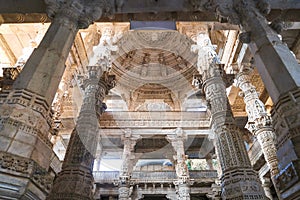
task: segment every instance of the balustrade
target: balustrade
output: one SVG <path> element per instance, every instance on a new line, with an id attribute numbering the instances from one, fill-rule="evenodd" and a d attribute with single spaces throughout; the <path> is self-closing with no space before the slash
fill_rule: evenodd
<path id="1" fill-rule="evenodd" d="M 132 174 L 130 181 L 137 183 L 172 183 L 177 177 L 176 172 L 174 171 L 134 171 Z M 193 171 L 189 171 L 190 177 L 195 182 L 214 182 L 214 180 L 218 177 L 217 175 L 217 171 L 215 170 L 197 170 Z M 119 171 L 94 171 L 93 173 L 94 179 L 96 183 L 113 183 L 119 179 Z"/>

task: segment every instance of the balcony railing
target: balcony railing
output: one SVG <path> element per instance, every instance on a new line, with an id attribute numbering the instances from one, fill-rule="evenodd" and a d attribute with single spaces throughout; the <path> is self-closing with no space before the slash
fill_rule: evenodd
<path id="1" fill-rule="evenodd" d="M 134 171 L 131 177 L 131 181 L 137 183 L 172 183 L 177 177 L 175 171 Z M 198 171 L 190 171 L 190 178 L 194 180 L 194 182 L 212 182 L 216 179 L 218 175 L 216 170 L 200 170 Z M 96 183 L 113 183 L 117 181 L 118 181 L 119 175 L 119 171 L 95 171 L 94 173 L 93 171 L 94 178 Z"/>

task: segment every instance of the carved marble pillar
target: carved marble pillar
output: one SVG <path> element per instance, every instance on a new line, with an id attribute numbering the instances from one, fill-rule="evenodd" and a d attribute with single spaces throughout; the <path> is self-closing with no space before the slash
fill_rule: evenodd
<path id="1" fill-rule="evenodd" d="M 96 152 L 99 134 L 98 117 L 104 112 L 103 105 L 103 99 L 110 89 L 114 87 L 115 83 L 115 78 L 113 75 L 109 75 L 106 71 L 102 74 L 102 69 L 98 66 L 88 66 L 88 79 L 85 80 L 83 85 L 85 93 L 83 102 L 75 128 L 72 133 L 67 149 L 61 172 L 58 175 L 54 182 L 52 190 L 48 198 L 49 200 L 68 199 L 73 199 L 84 200 L 93 199 L 93 177 L 92 173 L 94 158 Z"/>
<path id="2" fill-rule="evenodd" d="M 9 168 L 5 167 L 5 162 L 0 162 L 0 174 L 1 180 L 7 180 L 4 186 L 0 187 L 1 198 L 15 199 L 27 198 L 44 199 L 50 189 L 51 182 L 43 180 L 49 176 L 48 172 L 52 151 L 52 144 L 49 139 L 52 131 L 52 112 L 50 106 L 56 92 L 65 67 L 64 63 L 68 55 L 75 36 L 79 28 L 85 28 L 93 21 L 100 17 L 103 5 L 102 1 L 90 1 L 68 0 L 65 1 L 47 0 L 46 3 L 48 10 L 48 14 L 52 18 L 52 22 L 39 47 L 35 49 L 25 65 L 21 73 L 15 81 L 12 89 L 8 91 L 2 91 L 0 98 L 0 152 L 2 160 L 11 160 L 13 166 L 21 169 Z"/>
<path id="3" fill-rule="evenodd" d="M 300 179 L 294 179 L 292 186 L 284 182 L 289 178 L 284 175 L 286 170 L 292 165 L 295 168 L 294 173 L 299 175 L 300 169 L 300 117 L 300 67 L 294 56 L 289 49 L 287 45 L 282 42 L 278 35 L 279 30 L 274 28 L 274 23 L 269 24 L 263 14 L 267 14 L 270 10 L 270 6 L 266 1 L 262 1 L 258 4 L 253 1 L 240 1 L 236 0 L 234 8 L 240 19 L 240 22 L 245 32 L 241 35 L 245 42 L 249 42 L 249 46 L 255 60 L 255 64 L 267 90 L 271 97 L 274 104 L 272 112 L 273 125 L 277 136 L 277 143 L 279 162 L 279 166 L 282 171 L 280 177 L 278 175 L 278 185 L 284 198 L 300 195 Z"/>
<path id="4" fill-rule="evenodd" d="M 63 1 L 49 0 L 45 0 L 48 15 L 52 20 L 51 24 L 40 44 L 34 51 L 26 63 L 22 72 L 15 82 L 14 87 L 16 89 L 25 89 L 35 93 L 44 98 L 48 105 L 50 105 L 53 99 L 57 89 L 65 68 L 64 64 L 74 40 L 75 36 L 80 28 L 87 28 L 95 20 L 101 17 L 103 9 L 107 6 L 102 0 L 98 1 L 91 1 L 69 0 Z"/>
<path id="5" fill-rule="evenodd" d="M 222 172 L 221 182 L 222 186 L 222 199 L 266 199 L 261 185 L 256 172 L 252 168 L 245 146 L 241 137 L 240 130 L 236 125 L 226 94 L 226 84 L 224 80 L 226 76 L 215 51 L 215 46 L 213 46 L 207 34 L 199 34 L 197 38 L 197 44 L 192 46 L 192 51 L 198 52 L 198 61 L 197 66 L 199 71 L 202 76 L 203 83 L 203 87 L 212 117 L 212 129 L 215 133 L 216 149 L 221 166 Z"/>
<path id="6" fill-rule="evenodd" d="M 261 100 L 260 100 L 255 88 L 250 81 L 250 74 L 252 70 L 251 67 L 244 64 L 240 73 L 237 74 L 236 79 L 236 85 L 242 90 L 245 104 L 246 104 L 246 111 L 248 115 L 248 122 L 246 127 L 252 134 L 256 136 L 262 148 L 263 153 L 266 161 L 270 169 L 271 177 L 275 186 L 276 184 L 275 176 L 279 174 L 278 162 L 276 145 L 276 135 L 272 126 L 272 120 L 270 116 L 268 116 L 265 106 Z M 280 195 L 279 190 L 277 192 L 279 197 Z"/>
<path id="7" fill-rule="evenodd" d="M 108 50 L 105 44 L 104 46 L 100 39 L 100 44 L 93 49 L 107 50 L 102 52 L 101 56 L 94 50 L 94 54 L 89 63 L 88 70 L 88 77 L 84 81 L 82 86 L 84 89 L 84 97 L 80 112 L 76 124 L 76 126 L 71 135 L 63 165 L 62 170 L 54 182 L 52 191 L 48 198 L 49 200 L 68 199 L 93 199 L 93 174 L 92 176 L 93 165 L 96 154 L 101 155 L 101 147 L 97 149 L 99 139 L 99 123 L 98 125 L 99 118 L 105 110 L 106 106 L 103 100 L 108 93 L 115 85 L 115 75 L 109 75 L 109 71 L 111 67 L 111 50 Z"/>
<path id="8" fill-rule="evenodd" d="M 130 178 L 133 170 L 135 157 L 132 153 L 134 149 L 135 145 L 137 141 L 140 137 L 138 136 L 133 136 L 130 129 L 126 129 L 125 132 L 124 137 L 123 135 L 122 139 L 124 143 L 124 146 L 122 158 L 122 165 L 120 173 L 119 180 L 117 184 L 119 188 L 119 199 L 122 200 L 131 200 L 130 195 L 131 197 L 130 190 Z"/>
<path id="9" fill-rule="evenodd" d="M 249 43 L 249 47 L 253 55 L 257 69 L 274 104 L 272 112 L 273 125 L 277 136 L 277 152 L 279 160 L 280 175 L 277 176 L 277 185 L 283 198 L 292 198 L 300 195 L 300 179 L 296 178 L 291 181 L 287 181 L 291 172 L 286 170 L 291 169 L 298 178 L 300 170 L 300 116 L 300 68 L 298 63 L 292 52 L 289 49 L 287 45 L 282 42 L 278 34 L 283 27 L 274 21 L 270 24 L 264 16 L 270 12 L 270 5 L 267 0 L 256 1 L 252 0 L 246 1 L 239 0 L 225 1 L 218 0 L 217 12 L 222 19 L 227 18 L 232 23 L 241 25 L 244 32 L 240 34 L 240 40 L 245 43 Z"/>
<path id="10" fill-rule="evenodd" d="M 190 200 L 190 187 L 191 183 L 189 175 L 189 172 L 186 163 L 186 157 L 184 147 L 184 141 L 186 138 L 186 136 L 181 128 L 177 128 L 175 131 L 174 135 L 167 135 L 166 139 L 170 142 L 174 149 L 176 153 L 176 157 L 175 155 L 174 158 L 176 162 L 175 168 L 177 176 L 177 180 L 173 183 L 178 187 L 178 199 L 183 200 Z"/>

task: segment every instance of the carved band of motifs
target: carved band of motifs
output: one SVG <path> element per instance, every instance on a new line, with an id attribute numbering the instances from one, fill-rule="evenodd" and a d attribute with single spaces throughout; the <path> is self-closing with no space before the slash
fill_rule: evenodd
<path id="1" fill-rule="evenodd" d="M 29 108 L 41 114 L 46 120 L 49 126 L 51 126 L 52 122 L 52 114 L 53 114 L 49 108 L 49 106 L 44 98 L 38 95 L 26 90 L 14 90 L 9 93 L 9 91 L 3 91 L 3 92 L 0 96 L 0 105 L 5 103 L 10 104 L 18 104 L 25 107 Z"/>
<path id="2" fill-rule="evenodd" d="M 38 187 L 47 192 L 49 192 L 50 189 L 52 184 L 53 178 L 47 171 L 42 168 L 34 161 L 30 159 L 3 152 L 0 152 L 0 172 L 2 172 L 12 174 L 15 176 L 28 178 L 38 186 Z"/>

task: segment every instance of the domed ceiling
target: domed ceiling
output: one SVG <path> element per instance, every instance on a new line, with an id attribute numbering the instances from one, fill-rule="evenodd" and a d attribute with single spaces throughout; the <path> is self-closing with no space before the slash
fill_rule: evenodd
<path id="1" fill-rule="evenodd" d="M 189 50 L 193 41 L 186 36 L 176 31 L 140 31 L 128 31 L 117 44 L 119 48 L 118 53 L 113 57 L 115 58 L 112 69 L 112 73 L 117 75 L 117 80 L 118 84 L 114 90 L 115 92 L 120 94 L 128 103 L 129 110 L 135 110 L 148 99 L 155 99 L 164 102 L 170 106 L 172 110 L 179 110 L 181 101 L 189 91 L 194 90 L 192 86 L 192 75 L 198 72 L 194 66 L 196 62 L 196 56 Z"/>

